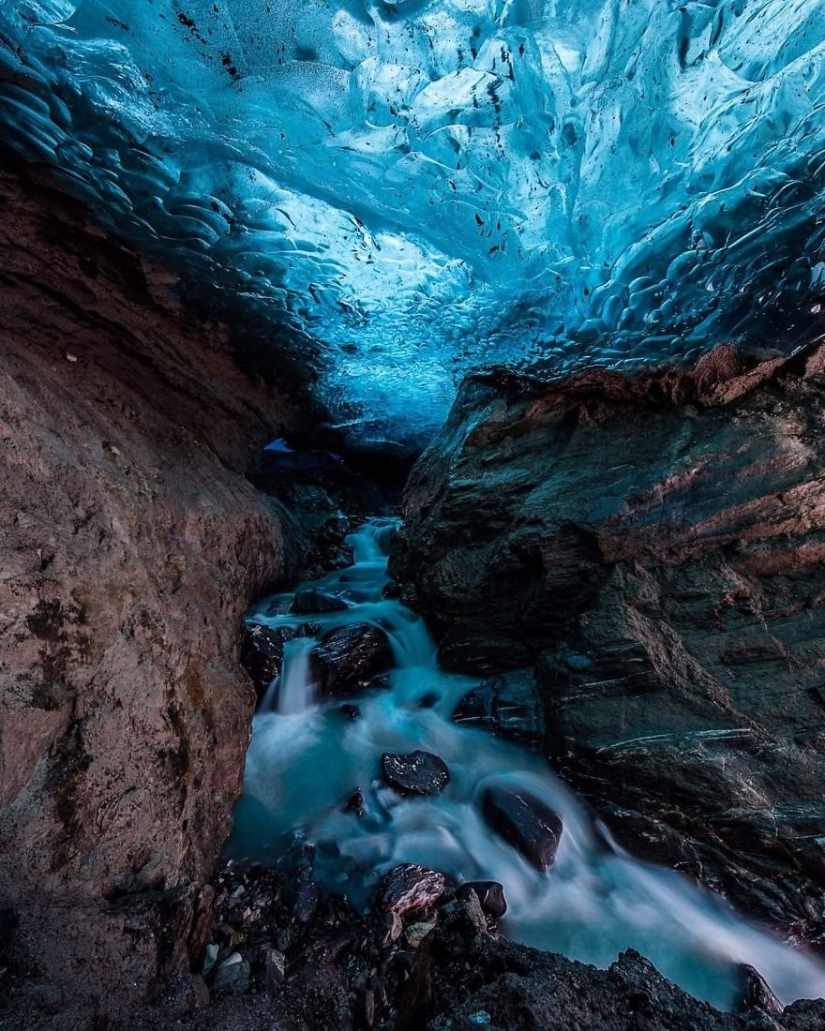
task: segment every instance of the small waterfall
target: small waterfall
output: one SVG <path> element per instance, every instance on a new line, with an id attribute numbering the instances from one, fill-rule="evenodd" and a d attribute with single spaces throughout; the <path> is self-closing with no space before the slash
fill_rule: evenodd
<path id="1" fill-rule="evenodd" d="M 354 698 L 347 714 L 339 701 L 314 705 L 309 656 L 318 640 L 298 635 L 285 645 L 283 667 L 256 717 L 231 853 L 236 858 L 274 862 L 296 833 L 316 845 L 315 875 L 329 890 L 348 894 L 355 904 L 367 905 L 379 875 L 400 862 L 415 862 L 444 872 L 455 880 L 490 879 L 503 883 L 509 907 L 503 928 L 514 940 L 607 967 L 624 948 L 633 947 L 649 957 L 664 974 L 695 995 L 725 1009 L 733 1003 L 737 981 L 735 964 L 748 963 L 759 970 L 783 1001 L 825 995 L 825 966 L 737 916 L 724 901 L 672 871 L 635 860 L 604 837 L 580 802 L 538 755 L 486 732 L 457 725 L 450 718 L 458 701 L 479 682 L 438 669 L 435 645 L 424 622 L 397 600 L 385 598 L 387 552 L 397 523 L 384 519 L 370 521 L 350 538 L 355 564 L 304 586 L 346 600 L 347 609 L 308 616 L 291 614 L 292 594 L 265 601 L 250 620 L 279 628 L 319 624 L 318 638 L 346 624 L 370 622 L 385 629 L 396 661 L 388 679 Z M 559 814 L 565 826 L 553 872 L 539 873 L 486 825 L 479 802 L 489 785 L 529 792 Z M 419 749 L 438 755 L 449 767 L 450 781 L 439 795 L 426 797 L 400 796 L 380 779 L 383 752 L 406 753 Z M 364 801 L 356 814 L 344 804 L 357 789 Z"/>
<path id="2" fill-rule="evenodd" d="M 317 642 L 311 638 L 298 638 L 285 643 L 283 666 L 281 673 L 273 682 L 262 703 L 262 711 L 276 711 L 281 715 L 296 715 L 310 708 L 314 701 L 314 685 L 311 680 L 310 653 Z"/>

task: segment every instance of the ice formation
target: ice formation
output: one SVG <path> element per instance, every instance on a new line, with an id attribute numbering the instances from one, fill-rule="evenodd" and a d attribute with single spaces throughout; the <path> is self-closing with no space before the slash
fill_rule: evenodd
<path id="1" fill-rule="evenodd" d="M 162 253 L 193 291 L 234 323 L 288 327 L 272 334 L 282 346 L 312 354 L 320 396 L 357 441 L 422 440 L 443 417 L 461 375 L 494 362 L 556 370 L 596 361 L 617 366 L 686 358 L 725 339 L 788 350 L 813 333 L 825 292 L 825 0 L 178 0 L 1 0 L 0 5 L 0 126 L 5 142 L 26 158 L 57 165 L 79 196 L 90 199 L 119 230 Z"/>

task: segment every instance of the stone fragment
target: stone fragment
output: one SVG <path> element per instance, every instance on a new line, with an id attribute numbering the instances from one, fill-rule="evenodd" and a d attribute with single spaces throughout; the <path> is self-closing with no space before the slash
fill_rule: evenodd
<path id="1" fill-rule="evenodd" d="M 401 864 L 390 870 L 384 877 L 380 883 L 377 896 L 377 908 L 382 911 L 400 915 L 427 910 L 436 904 L 443 894 L 446 886 L 445 875 L 414 864 Z"/>
<path id="2" fill-rule="evenodd" d="M 382 755 L 382 771 L 385 782 L 403 794 L 415 794 L 425 796 L 439 794 L 449 781 L 449 770 L 443 760 L 434 754 L 418 750 L 407 754 L 390 754 L 386 753 Z"/>
<path id="3" fill-rule="evenodd" d="M 245 993 L 250 984 L 251 969 L 250 965 L 239 953 L 234 952 L 219 967 L 214 978 L 213 987 L 216 994 L 236 995 Z"/>
<path id="4" fill-rule="evenodd" d="M 418 922 L 409 926 L 405 932 L 405 938 L 410 948 L 417 949 L 421 944 L 424 939 L 434 928 L 437 924 L 426 922 Z"/>
<path id="5" fill-rule="evenodd" d="M 486 788 L 482 800 L 482 814 L 488 825 L 524 857 L 532 866 L 541 871 L 547 870 L 553 865 L 563 829 L 562 821 L 556 813 L 544 803 L 527 792 L 498 786 Z"/>
<path id="6" fill-rule="evenodd" d="M 285 957 L 283 953 L 273 948 L 266 948 L 264 952 L 264 978 L 265 984 L 268 990 L 274 990 L 282 986 L 285 980 Z"/>
<path id="7" fill-rule="evenodd" d="M 381 628 L 369 623 L 354 623 L 339 628 L 328 634 L 313 652 L 311 658 L 314 679 L 322 698 L 346 696 L 366 685 L 370 678 L 388 669 L 393 664 L 393 654 L 387 635 Z"/>
<path id="8" fill-rule="evenodd" d="M 507 906 L 503 887 L 500 883 L 493 881 L 480 881 L 476 882 L 468 882 L 461 886 L 456 893 L 457 897 L 461 897 L 470 890 L 474 892 L 478 898 L 482 909 L 487 916 L 494 920 L 500 919 L 506 914 Z"/>

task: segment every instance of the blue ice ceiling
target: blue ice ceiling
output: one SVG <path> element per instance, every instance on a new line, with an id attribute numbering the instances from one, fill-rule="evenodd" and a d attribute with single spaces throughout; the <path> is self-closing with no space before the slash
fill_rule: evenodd
<path id="1" fill-rule="evenodd" d="M 163 254 L 187 284 L 242 332 L 245 322 L 290 327 L 278 346 L 311 351 L 319 395 L 356 442 L 422 440 L 443 419 L 461 375 L 494 362 L 554 371 L 596 361 L 618 366 L 685 358 L 733 336 L 749 346 L 790 348 L 814 332 L 825 288 L 825 0 L 397 0 L 390 2 L 299 0 L 46 0 L 0 0 L 0 122 L 6 142 L 28 159 L 56 164 L 120 231 Z"/>

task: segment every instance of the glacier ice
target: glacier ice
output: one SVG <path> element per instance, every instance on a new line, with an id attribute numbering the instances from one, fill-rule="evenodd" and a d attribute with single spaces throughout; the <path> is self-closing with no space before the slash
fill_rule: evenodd
<path id="1" fill-rule="evenodd" d="M 0 125 L 5 143 L 26 159 L 55 165 L 77 195 L 92 202 L 120 232 L 163 255 L 192 293 L 237 327 L 271 327 L 272 338 L 316 369 L 318 394 L 354 442 L 422 442 L 443 418 L 460 376 L 493 363 L 553 372 L 597 361 L 617 367 L 689 358 L 725 339 L 787 351 L 816 332 L 825 290 L 825 0 L 118 0 L 1 0 L 0 5 Z"/>

